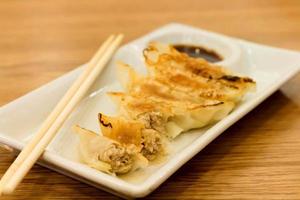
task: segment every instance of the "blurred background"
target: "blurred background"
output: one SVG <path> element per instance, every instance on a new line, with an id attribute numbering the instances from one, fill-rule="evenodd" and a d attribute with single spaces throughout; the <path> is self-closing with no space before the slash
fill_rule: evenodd
<path id="1" fill-rule="evenodd" d="M 266 1 L 254 0 L 211 0 L 207 1 L 191 0 L 180 1 L 164 0 L 124 0 L 120 1 L 114 0 L 91 0 L 87 1 L 47 0 L 43 1 L 33 0 L 1 0 L 0 5 L 0 58 L 1 62 L 0 69 L 0 79 L 12 87 L 8 88 L 4 85 L 0 85 L 0 94 L 7 93 L 5 97 L 0 99 L 1 105 L 62 74 L 87 61 L 107 35 L 116 32 L 125 32 L 125 43 L 147 33 L 152 30 L 170 22 L 179 22 L 240 38 L 279 47 L 300 50 L 300 1 L 270 0 Z M 18 84 L 13 80 L 18 78 Z M 11 70 L 15 71 L 11 75 Z"/>

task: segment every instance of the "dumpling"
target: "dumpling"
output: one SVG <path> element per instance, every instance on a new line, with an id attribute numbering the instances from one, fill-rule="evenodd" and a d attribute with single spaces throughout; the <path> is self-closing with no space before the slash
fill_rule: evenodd
<path id="1" fill-rule="evenodd" d="M 139 151 L 149 160 L 153 160 L 159 156 L 161 156 L 167 153 L 166 147 L 167 147 L 166 141 L 161 134 L 160 134 L 155 130 L 145 126 L 146 125 L 138 121 L 134 120 L 126 119 L 122 117 L 110 117 L 103 114 L 99 113 L 98 117 L 101 130 L 103 135 L 119 142 L 126 145 L 133 144 L 138 147 Z"/>
<path id="2" fill-rule="evenodd" d="M 120 107 L 120 114 L 134 120 L 138 120 L 144 123 L 146 127 L 154 129 L 170 138 L 174 138 L 184 131 L 196 128 L 200 128 L 223 118 L 232 110 L 235 105 L 235 103 L 231 101 L 223 101 L 215 99 L 208 99 L 198 95 L 193 94 L 190 88 L 187 86 L 185 90 L 178 90 L 178 88 L 169 84 L 165 84 L 154 77 L 146 77 L 137 73 L 128 65 L 120 63 L 118 65 L 119 78 L 126 92 L 127 93 L 113 92 L 108 93 Z"/>
<path id="3" fill-rule="evenodd" d="M 195 95 L 211 99 L 226 100 L 238 102 L 247 92 L 255 89 L 255 82 L 251 79 L 247 77 L 242 77 L 233 73 L 227 69 L 212 64 L 203 59 L 191 57 L 184 53 L 179 52 L 170 45 L 166 45 L 161 43 L 153 42 L 143 51 L 149 74 L 159 80 L 167 84 L 180 90 L 193 93 Z"/>
<path id="4" fill-rule="evenodd" d="M 144 124 L 145 128 L 157 130 L 160 134 L 165 132 L 164 124 L 167 123 L 169 117 L 173 116 L 173 111 L 171 105 L 165 104 L 160 103 L 149 98 L 145 98 L 145 97 L 141 95 L 137 96 L 132 96 L 124 93 L 118 92 L 111 92 L 107 94 L 114 100 L 114 101 L 119 107 L 119 111 L 120 115 L 133 120 L 138 121 Z"/>
<path id="5" fill-rule="evenodd" d="M 234 102 L 223 102 L 212 100 L 204 101 L 200 103 L 187 101 L 173 100 L 154 95 L 148 96 L 146 92 L 131 95 L 118 92 L 111 92 L 109 94 L 119 106 L 120 114 L 128 118 L 142 122 L 147 128 L 153 129 L 165 135 L 170 138 L 174 138 L 184 131 L 196 128 L 200 128 L 223 118 L 234 108 Z"/>
<path id="6" fill-rule="evenodd" d="M 122 63 L 118 63 L 118 76 L 120 81 L 125 89 L 126 93 L 139 95 L 141 93 L 145 96 L 155 96 L 169 100 L 180 101 L 186 101 L 198 103 L 203 103 L 208 102 L 212 100 L 221 101 L 231 101 L 228 99 L 226 99 L 226 94 L 228 97 L 230 91 L 218 89 L 207 84 L 203 84 L 189 78 L 184 75 L 179 74 L 175 74 L 168 76 L 163 77 L 159 75 L 158 77 L 149 76 L 147 77 L 141 75 L 137 73 L 128 65 Z"/>
<path id="7" fill-rule="evenodd" d="M 79 151 L 82 161 L 91 167 L 104 172 L 111 174 L 124 174 L 137 169 L 147 167 L 148 163 L 147 159 L 140 154 L 137 149 L 133 144 L 129 145 L 123 145 L 118 142 L 103 136 L 97 134 L 89 130 L 80 127 L 77 125 L 72 128 L 77 133 L 78 133 L 80 138 Z"/>

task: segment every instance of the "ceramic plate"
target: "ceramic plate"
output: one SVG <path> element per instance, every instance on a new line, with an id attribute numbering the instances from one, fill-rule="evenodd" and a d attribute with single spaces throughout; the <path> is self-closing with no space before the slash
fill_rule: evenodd
<path id="1" fill-rule="evenodd" d="M 230 126 L 241 118 L 274 92 L 285 82 L 299 71 L 300 53 L 261 45 L 234 38 L 179 24 L 169 24 L 121 47 L 88 93 L 86 97 L 74 111 L 60 130 L 43 155 L 39 163 L 54 170 L 120 196 L 127 197 L 142 197 L 148 195 L 184 164 Z M 252 78 L 257 81 L 257 89 L 255 93 L 247 95 L 237 108 L 225 118 L 214 125 L 182 134 L 171 144 L 171 152 L 165 160 L 156 163 L 142 170 L 120 177 L 111 176 L 91 168 L 80 162 L 77 151 L 78 137 L 69 129 L 74 123 L 98 132 L 97 115 L 100 111 L 107 114 L 113 114 L 117 111 L 113 104 L 104 93 L 109 90 L 119 90 L 120 86 L 116 79 L 116 73 L 115 62 L 120 60 L 133 66 L 139 73 L 147 73 L 143 60 L 142 51 L 149 41 L 159 41 L 169 43 L 179 43 L 200 45 L 217 51 L 225 58 L 220 64 Z M 63 76 L 0 108 L 0 142 L 15 149 L 20 150 L 35 132 L 65 92 L 81 71 L 82 66 Z"/>

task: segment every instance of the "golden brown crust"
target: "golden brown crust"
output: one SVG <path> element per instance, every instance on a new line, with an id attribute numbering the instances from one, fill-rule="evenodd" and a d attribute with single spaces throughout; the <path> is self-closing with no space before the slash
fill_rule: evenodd
<path id="1" fill-rule="evenodd" d="M 154 43 L 150 43 L 148 48 L 144 51 L 144 57 L 150 73 L 157 79 L 171 85 L 175 88 L 180 88 L 182 89 L 196 91 L 198 95 L 207 98 L 222 100 L 228 100 L 239 101 L 244 94 L 255 87 L 255 83 L 251 78 L 238 76 L 221 67 L 209 63 L 203 59 L 190 57 L 186 54 L 179 52 L 171 46 Z"/>
<path id="2" fill-rule="evenodd" d="M 136 121 L 130 120 L 126 120 L 122 118 L 118 117 L 110 117 L 105 115 L 99 112 L 98 116 L 99 124 L 103 135 L 109 138 L 119 142 L 122 144 L 133 144 L 137 146 L 138 147 L 140 147 L 141 141 L 141 131 L 144 127 L 144 125 L 143 124 Z"/>

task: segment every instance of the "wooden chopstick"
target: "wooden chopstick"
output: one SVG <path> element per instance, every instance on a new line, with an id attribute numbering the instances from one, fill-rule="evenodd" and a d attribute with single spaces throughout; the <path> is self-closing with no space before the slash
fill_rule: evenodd
<path id="1" fill-rule="evenodd" d="M 34 147 L 40 140 L 45 133 L 53 123 L 54 121 L 58 116 L 66 105 L 74 95 L 82 83 L 88 75 L 92 70 L 99 59 L 99 58 L 104 52 L 110 43 L 111 43 L 115 36 L 111 35 L 101 46 L 97 52 L 93 57 L 82 74 L 79 76 L 66 93 L 47 118 L 43 123 L 38 131 L 30 141 L 23 149 L 18 156 L 5 173 L 1 179 L 0 184 L 0 196 L 1 194 L 2 188 L 6 181 L 11 178 L 11 177 L 15 172 L 20 164 L 25 160 L 27 156 Z"/>
<path id="2" fill-rule="evenodd" d="M 75 90 L 72 92 L 68 92 L 61 101 L 63 101 L 63 103 L 60 102 L 57 107 L 62 107 L 57 112 L 57 117 L 54 119 L 46 120 L 48 129 L 40 129 L 38 136 L 33 138 L 30 142 L 30 146 L 27 145 L 26 152 L 22 154 L 21 158 L 12 164 L 11 169 L 8 173 L 2 183 L 2 192 L 5 194 L 9 194 L 13 192 L 16 187 L 41 155 L 46 147 L 51 141 L 55 135 L 58 130 L 74 108 L 83 97 L 102 70 L 113 54 L 121 42 L 124 35 L 118 35 L 113 41 L 113 37 L 108 38 L 108 40 L 101 46 L 103 46 L 94 57 L 90 63 L 91 67 L 89 73 L 85 71 L 80 82 L 79 87 L 77 86 L 73 88 L 73 85 L 70 89 Z M 65 97 L 67 94 L 73 96 L 69 97 Z M 56 115 L 52 114 L 49 117 L 51 116 L 54 118 Z M 78 82 L 79 77 L 74 84 Z M 50 125 L 47 124 L 53 121 Z M 98 57 L 102 55 L 99 59 Z M 96 65 L 93 67 L 91 66 Z"/>
<path id="3" fill-rule="evenodd" d="M 14 173 L 20 164 L 25 160 L 27 156 L 34 147 L 53 123 L 55 119 L 56 119 L 63 109 L 73 96 L 87 76 L 91 71 L 93 69 L 99 58 L 103 53 L 108 46 L 112 41 L 115 36 L 111 35 L 101 46 L 97 52 L 93 57 L 82 74 L 79 76 L 66 93 L 54 109 L 41 126 L 37 133 L 34 136 L 30 141 L 23 149 L 18 156 L 5 173 L 1 179 L 0 184 L 0 193 L 1 195 L 2 188 L 6 181 L 11 178 L 11 177 Z"/>

